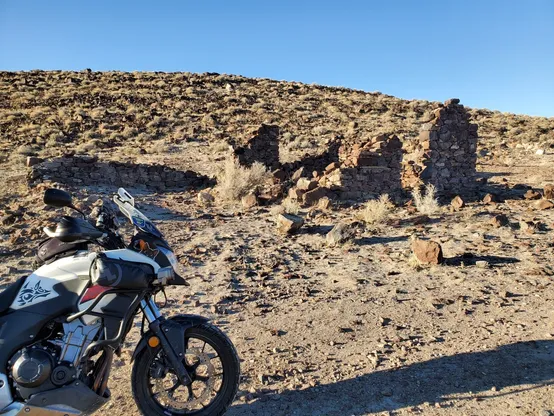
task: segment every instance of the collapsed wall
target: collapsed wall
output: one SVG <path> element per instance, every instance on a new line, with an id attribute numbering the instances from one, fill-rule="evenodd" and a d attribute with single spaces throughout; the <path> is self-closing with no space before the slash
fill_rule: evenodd
<path id="1" fill-rule="evenodd" d="M 193 187 L 201 187 L 209 184 L 210 179 L 192 171 L 180 171 L 167 166 L 154 164 L 153 165 L 112 161 L 99 161 L 95 156 L 81 155 L 76 155 L 47 160 L 32 166 L 28 178 L 31 185 L 48 180 L 74 186 L 91 186 L 98 185 L 124 187 L 134 187 L 139 186 L 161 191 L 166 190 Z"/>
<path id="2" fill-rule="evenodd" d="M 234 152 L 241 164 L 247 166 L 251 166 L 254 162 L 258 162 L 271 169 L 275 169 L 279 167 L 279 141 L 280 131 L 279 126 L 262 124 L 256 131 L 252 132 L 248 139 L 239 145 L 233 144 Z"/>
<path id="3" fill-rule="evenodd" d="M 400 170 L 402 155 L 402 143 L 396 135 L 380 135 L 364 143 L 358 143 L 351 145 L 344 145 L 339 148 L 339 162 L 340 168 L 331 171 L 323 182 L 330 190 L 336 193 L 343 199 L 366 199 L 381 193 L 392 193 L 400 190 Z"/>

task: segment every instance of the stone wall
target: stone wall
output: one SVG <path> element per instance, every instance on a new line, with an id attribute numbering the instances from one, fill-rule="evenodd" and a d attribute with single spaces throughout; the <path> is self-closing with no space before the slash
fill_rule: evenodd
<path id="1" fill-rule="evenodd" d="M 280 130 L 278 126 L 262 124 L 260 128 L 250 134 L 245 142 L 239 145 L 233 144 L 234 152 L 240 163 L 246 166 L 250 166 L 255 162 L 261 163 L 270 169 L 274 169 L 278 168 L 280 164 L 279 159 L 279 142 Z"/>
<path id="2" fill-rule="evenodd" d="M 362 143 L 358 143 L 351 145 L 344 145 L 339 148 L 339 169 L 335 169 L 328 173 L 321 182 L 332 191 L 338 194 L 341 199 L 366 199 L 381 193 L 393 193 L 401 190 L 400 173 L 402 154 L 402 143 L 396 135 L 381 135 Z"/>
<path id="3" fill-rule="evenodd" d="M 451 99 L 435 108 L 431 121 L 423 125 L 418 138 L 401 140 L 394 134 L 381 135 L 368 140 L 342 144 L 338 150 L 338 162 L 329 157 L 327 169 L 314 173 L 314 178 L 317 182 L 317 189 L 312 182 L 310 193 L 334 195 L 341 199 L 360 200 L 372 198 L 384 193 L 391 194 L 398 194 L 426 184 L 432 184 L 442 193 L 463 193 L 471 190 L 475 182 L 476 166 L 477 126 L 470 123 L 468 113 L 457 99 Z M 304 190 L 298 183 L 289 193 L 292 197 L 300 195 L 304 198 Z"/>
<path id="4" fill-rule="evenodd" d="M 415 140 L 405 144 L 406 155 L 404 157 L 402 173 L 402 184 L 405 189 L 429 183 L 435 185 L 438 191 L 453 192 L 462 192 L 470 188 L 474 183 L 476 172 L 476 151 L 478 136 L 478 129 L 476 124 L 471 124 L 469 115 L 458 99 L 450 99 L 433 111 L 433 120 L 423 125 L 418 138 Z"/>
<path id="5" fill-rule="evenodd" d="M 71 156 L 47 160 L 32 166 L 28 177 L 31 185 L 46 180 L 76 186 L 110 185 L 120 187 L 144 187 L 161 191 L 166 190 L 205 186 L 210 185 L 211 179 L 192 171 L 180 171 L 167 166 L 130 163 L 111 161 L 98 161 L 96 157 L 84 155 Z"/>

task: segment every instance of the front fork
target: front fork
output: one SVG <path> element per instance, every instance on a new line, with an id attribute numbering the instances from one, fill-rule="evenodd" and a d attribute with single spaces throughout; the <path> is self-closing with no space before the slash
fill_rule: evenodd
<path id="1" fill-rule="evenodd" d="M 185 351 L 185 329 L 180 325 L 171 321 L 166 321 L 152 298 L 141 300 L 141 308 L 147 321 L 149 322 L 149 328 L 153 334 L 159 341 L 166 356 L 169 362 L 173 368 L 180 382 L 184 385 L 190 385 L 192 380 L 183 363 Z"/>

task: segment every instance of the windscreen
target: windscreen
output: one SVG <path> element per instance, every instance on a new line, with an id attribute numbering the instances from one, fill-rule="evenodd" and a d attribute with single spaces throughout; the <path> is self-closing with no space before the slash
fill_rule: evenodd
<path id="1" fill-rule="evenodd" d="M 134 206 L 134 199 L 129 199 L 122 196 L 122 193 L 118 193 L 113 199 L 116 204 L 119 208 L 122 213 L 129 219 L 132 224 L 142 231 L 151 234 L 156 237 L 163 238 L 163 235 L 151 221 L 141 212 Z M 125 190 L 125 194 L 130 195 Z"/>

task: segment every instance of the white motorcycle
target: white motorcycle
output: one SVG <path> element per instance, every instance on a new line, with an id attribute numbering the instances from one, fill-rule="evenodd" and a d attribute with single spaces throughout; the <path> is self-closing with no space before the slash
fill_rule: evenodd
<path id="1" fill-rule="evenodd" d="M 33 415 L 64 416 L 93 414 L 109 400 L 110 394 L 107 386 L 114 354 L 120 355 L 121 347 L 137 313 L 143 312 L 141 339 L 133 353 L 132 390 L 137 405 L 142 414 L 163 416 L 184 415 L 210 416 L 224 414 L 237 392 L 240 371 L 237 353 L 229 338 L 205 318 L 194 315 L 180 315 L 164 319 L 155 302 L 155 295 L 169 285 L 189 285 L 179 274 L 180 268 L 175 255 L 156 226 L 136 208 L 133 197 L 121 187 L 112 200 L 135 227 L 136 232 L 127 246 L 119 234 L 116 215 L 105 203 L 94 225 L 72 203 L 71 195 L 59 189 L 48 189 L 44 196 L 45 204 L 56 207 L 69 207 L 79 212 L 84 218 L 63 216 L 55 228 L 45 228 L 48 239 L 40 244 L 37 259 L 41 265 L 34 273 L 15 282 L 0 294 L 0 415 Z M 87 250 L 93 243 L 103 249 L 96 252 Z"/>

